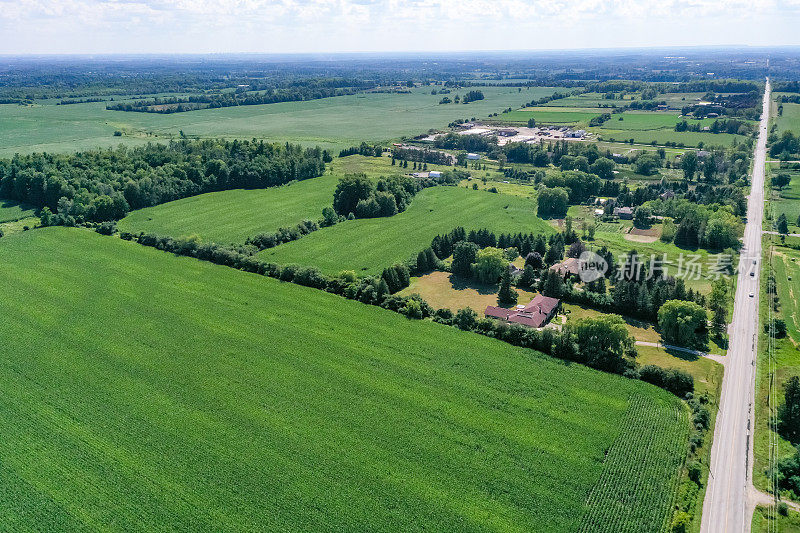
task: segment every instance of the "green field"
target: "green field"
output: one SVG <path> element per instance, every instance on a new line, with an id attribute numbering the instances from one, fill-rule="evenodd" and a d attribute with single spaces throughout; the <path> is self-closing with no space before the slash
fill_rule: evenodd
<path id="1" fill-rule="evenodd" d="M 447 187 L 441 186 L 426 189 L 417 194 L 406 211 L 392 217 L 347 221 L 310 234 L 298 240 L 263 251 L 258 255 L 264 260 L 284 264 L 294 263 L 315 266 L 328 273 L 335 273 L 343 269 L 349 269 L 361 273 L 375 274 L 394 263 L 405 260 L 427 247 L 436 235 L 445 233 L 460 225 L 468 229 L 488 228 L 496 233 L 537 232 L 553 232 L 553 228 L 536 216 L 536 201 L 515 196 L 473 190 L 461 187 Z"/>
<path id="2" fill-rule="evenodd" d="M 440 530 L 571 531 L 639 531 L 659 529 L 668 519 L 688 432 L 687 410 L 676 397 L 646 384 L 568 364 L 471 333 L 402 316 L 324 293 L 75 229 L 47 227 L 0 240 L 0 281 L 6 290 L 0 305 L 4 351 L 0 352 L 0 425 L 0 530 Z"/>
<path id="3" fill-rule="evenodd" d="M 0 223 L 14 221 L 33 216 L 35 212 L 35 209 L 12 200 L 0 199 Z"/>
<path id="4" fill-rule="evenodd" d="M 676 132 L 672 129 L 642 130 L 629 130 L 611 129 L 614 124 L 608 126 L 609 129 L 603 128 L 598 128 L 598 139 L 605 141 L 624 141 L 632 139 L 639 144 L 651 144 L 654 140 L 658 146 L 668 142 L 682 143 L 688 147 L 696 147 L 701 142 L 706 146 L 718 146 L 731 147 L 736 139 L 740 144 L 749 138 L 743 136 L 724 133 L 715 134 L 708 132 Z"/>
<path id="5" fill-rule="evenodd" d="M 199 195 L 135 211 L 119 222 L 119 229 L 123 231 L 153 233 L 177 237 L 197 234 L 202 240 L 224 243 L 243 243 L 246 239 L 259 233 L 276 231 L 279 227 L 293 226 L 304 219 L 320 220 L 322 208 L 332 204 L 334 190 L 339 177 L 328 174 L 321 177 L 297 182 L 283 186 L 264 189 L 223 191 Z"/>
<path id="6" fill-rule="evenodd" d="M 373 178 L 407 173 L 408 169 L 391 165 L 391 158 L 387 156 L 379 158 L 359 156 L 336 158 L 328 166 L 328 172 L 321 177 L 266 189 L 234 190 L 208 193 L 134 211 L 118 223 L 119 229 L 123 231 L 155 233 L 174 237 L 196 235 L 203 240 L 224 243 L 243 243 L 247 238 L 263 232 L 272 232 L 281 227 L 293 226 L 305 219 L 320 220 L 323 207 L 332 205 L 334 191 L 339 178 L 349 173 L 364 173 Z M 430 169 L 444 170 L 451 167 L 428 165 Z"/>
<path id="7" fill-rule="evenodd" d="M 627 130 L 647 130 L 666 129 L 673 130 L 674 133 L 685 133 L 683 132 L 674 132 L 674 128 L 676 124 L 684 119 L 680 114 L 672 112 L 639 112 L 629 111 L 619 115 L 612 115 L 611 119 L 603 123 L 600 129 Z M 690 125 L 700 124 L 702 126 L 711 126 L 715 119 L 704 119 L 700 120 L 690 119 L 686 119 Z"/>
<path id="8" fill-rule="evenodd" d="M 280 142 L 289 141 L 338 149 L 365 141 L 385 140 L 424 133 L 430 128 L 443 128 L 454 120 L 488 115 L 552 93 L 554 88 L 539 87 L 518 92 L 517 88 L 497 87 L 482 87 L 486 99 L 466 104 L 438 105 L 442 95 L 430 95 L 431 88 L 414 88 L 411 94 L 370 93 L 308 101 L 221 108 L 169 114 L 143 113 L 105 110 L 106 102 L 59 106 L 53 105 L 23 106 L 8 104 L 0 105 L 0 156 L 10 156 L 16 153 L 69 151 L 127 143 L 138 144 L 175 137 L 182 131 L 188 136 L 263 139 Z M 124 134 L 120 137 L 112 135 L 118 130 Z"/>
<path id="9" fill-rule="evenodd" d="M 775 220 L 781 213 L 786 214 L 790 233 L 795 233 L 800 232 L 800 226 L 798 226 L 798 217 L 800 217 L 800 171 L 785 169 L 780 169 L 777 164 L 771 164 L 768 173 L 768 179 L 780 173 L 787 173 L 792 177 L 789 185 L 779 191 L 775 188 L 770 188 L 771 198 L 770 204 Z M 769 227 L 770 230 L 774 230 L 774 227 Z"/>
<path id="10" fill-rule="evenodd" d="M 800 104 L 790 103 L 783 103 L 783 112 L 779 117 L 777 114 L 777 107 L 774 116 L 774 120 L 777 127 L 777 133 L 780 134 L 788 130 L 792 131 L 796 134 L 800 134 Z"/>
<path id="11" fill-rule="evenodd" d="M 564 107 L 558 108 L 530 107 L 530 108 L 520 109 L 499 115 L 496 119 L 505 122 L 515 122 L 526 123 L 530 118 L 534 118 L 537 124 L 588 124 L 588 121 L 602 113 L 602 110 L 585 109 Z"/>

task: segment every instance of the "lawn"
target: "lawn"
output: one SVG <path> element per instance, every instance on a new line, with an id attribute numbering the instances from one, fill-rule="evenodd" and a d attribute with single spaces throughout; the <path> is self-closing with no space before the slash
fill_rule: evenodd
<path id="1" fill-rule="evenodd" d="M 447 308 L 455 312 L 462 308 L 470 307 L 482 316 L 486 306 L 498 306 L 497 297 L 499 285 L 485 285 L 472 280 L 466 280 L 447 272 L 435 271 L 419 277 L 412 277 L 410 286 L 402 290 L 399 294 L 405 296 L 413 294 L 419 294 L 434 308 Z M 518 304 L 525 305 L 533 299 L 536 293 L 516 288 L 518 295 Z"/>
<path id="2" fill-rule="evenodd" d="M 164 141 L 178 136 L 181 131 L 191 137 L 257 138 L 280 142 L 290 141 L 308 145 L 318 145 L 336 150 L 365 141 L 377 141 L 417 135 L 431 128 L 443 128 L 456 119 L 481 118 L 509 107 L 517 108 L 526 101 L 552 94 L 553 88 L 538 87 L 520 92 L 514 87 L 482 87 L 486 99 L 466 104 L 438 105 L 441 95 L 430 95 L 431 88 L 414 88 L 410 94 L 368 93 L 307 101 L 221 108 L 169 114 L 142 113 L 105 110 L 105 102 L 61 106 L 51 105 L 22 106 L 8 104 L 0 106 L 0 156 L 40 151 L 63 152 L 99 147 L 115 146 L 119 143 L 140 144 L 149 141 Z M 114 136 L 114 131 L 120 131 L 123 136 Z"/>
<path id="3" fill-rule="evenodd" d="M 0 282 L 6 289 L 0 304 L 4 350 L 0 354 L 3 438 L 0 442 L 0 530 L 454 530 L 559 531 L 644 531 L 668 521 L 688 435 L 687 409 L 677 398 L 647 384 L 561 362 L 487 338 L 429 322 L 408 320 L 397 314 L 318 291 L 170 254 L 83 230 L 47 227 L 0 240 Z"/>
<path id="4" fill-rule="evenodd" d="M 302 265 L 315 266 L 328 273 L 334 273 L 346 269 L 366 274 L 376 274 L 386 267 L 409 258 L 430 245 L 435 235 L 447 233 L 459 225 L 468 230 L 486 228 L 498 233 L 536 232 L 553 233 L 553 228 L 535 215 L 536 205 L 535 201 L 515 196 L 473 190 L 462 187 L 440 186 L 426 189 L 417 194 L 406 211 L 392 217 L 354 220 L 341 223 L 312 233 L 298 240 L 263 251 L 259 255 L 260 259 L 281 264 L 296 263 Z"/>
<path id="5" fill-rule="evenodd" d="M 36 210 L 28 205 L 22 204 L 13 200 L 4 199 L 0 199 L 0 223 L 7 222 L 11 222 L 34 216 Z"/>

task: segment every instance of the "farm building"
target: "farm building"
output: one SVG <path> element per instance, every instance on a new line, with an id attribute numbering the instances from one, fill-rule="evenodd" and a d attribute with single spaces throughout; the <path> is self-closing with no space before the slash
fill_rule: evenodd
<path id="1" fill-rule="evenodd" d="M 470 160 L 478 160 L 482 157 L 478 154 L 472 153 L 468 153 L 467 155 L 467 159 Z"/>
<path id="2" fill-rule="evenodd" d="M 428 173 L 428 177 L 433 178 L 437 178 L 442 176 L 440 175 L 442 175 L 440 171 L 431 171 Z"/>
<path id="3" fill-rule="evenodd" d="M 634 212 L 633 208 L 629 207 L 614 207 L 613 214 L 621 219 L 632 220 Z"/>
<path id="4" fill-rule="evenodd" d="M 485 316 L 523 325 L 536 328 L 543 327 L 556 313 L 559 307 L 560 303 L 559 299 L 544 296 L 539 293 L 531 302 L 520 309 L 509 309 L 492 306 L 487 306 L 485 312 Z"/>

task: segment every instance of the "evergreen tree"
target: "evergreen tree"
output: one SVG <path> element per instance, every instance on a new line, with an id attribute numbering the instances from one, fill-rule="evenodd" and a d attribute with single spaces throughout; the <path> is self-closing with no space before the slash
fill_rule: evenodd
<path id="1" fill-rule="evenodd" d="M 511 277 L 509 269 L 506 267 L 501 275 L 500 288 L 498 294 L 498 303 L 501 305 L 516 305 L 518 298 L 518 292 L 511 288 Z"/>

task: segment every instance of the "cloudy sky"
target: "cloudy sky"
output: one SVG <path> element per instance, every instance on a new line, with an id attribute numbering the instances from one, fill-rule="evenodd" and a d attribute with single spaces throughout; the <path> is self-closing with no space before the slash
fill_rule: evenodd
<path id="1" fill-rule="evenodd" d="M 0 54 L 79 53 L 170 53 L 262 52 L 405 51 L 545 49 L 704 45 L 800 45 L 800 0 L 70 0 L 0 0 Z"/>

